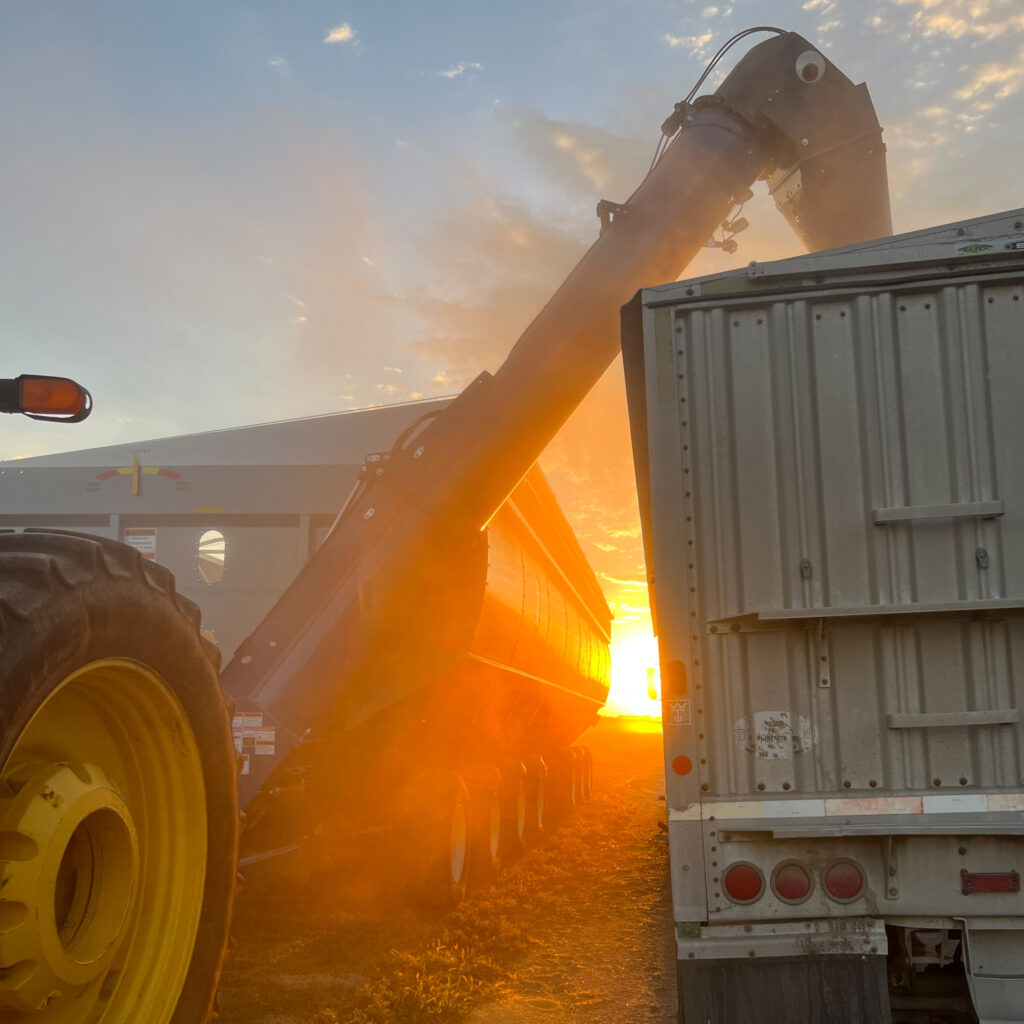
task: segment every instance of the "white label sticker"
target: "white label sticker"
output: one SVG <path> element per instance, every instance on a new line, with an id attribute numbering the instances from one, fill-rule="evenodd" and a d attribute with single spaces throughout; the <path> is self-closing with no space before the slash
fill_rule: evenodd
<path id="1" fill-rule="evenodd" d="M 692 725 L 690 702 L 687 698 L 686 700 L 673 700 L 669 701 L 669 710 L 672 723 L 677 724 Z"/>
<path id="2" fill-rule="evenodd" d="M 232 729 L 235 731 L 253 729 L 260 729 L 263 725 L 263 713 L 245 712 L 235 714 L 232 723 Z"/>
<path id="3" fill-rule="evenodd" d="M 248 754 L 242 754 L 240 775 L 245 776 L 250 775 L 250 758 Z"/>
<path id="4" fill-rule="evenodd" d="M 806 717 L 786 711 L 756 711 L 752 717 L 744 716 L 737 720 L 734 726 L 734 739 L 738 746 L 760 759 L 771 760 L 788 760 L 811 751 L 816 744 L 817 738 L 813 725 Z"/>
<path id="5" fill-rule="evenodd" d="M 155 561 L 157 548 L 157 528 L 125 528 L 124 533 L 124 543 L 140 552 L 144 558 Z"/>
<path id="6" fill-rule="evenodd" d="M 263 728 L 255 731 L 255 754 L 258 756 L 270 756 L 274 755 L 276 747 L 276 730 L 273 728 Z"/>

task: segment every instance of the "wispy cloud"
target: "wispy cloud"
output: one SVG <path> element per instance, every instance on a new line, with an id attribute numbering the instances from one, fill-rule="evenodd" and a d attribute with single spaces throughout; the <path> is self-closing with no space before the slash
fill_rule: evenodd
<path id="1" fill-rule="evenodd" d="M 710 51 L 710 45 L 714 37 L 713 32 L 709 30 L 700 35 L 686 36 L 676 36 L 666 32 L 663 38 L 672 48 L 684 48 L 693 56 L 706 56 Z"/>
<path id="2" fill-rule="evenodd" d="M 1024 46 L 1013 60 L 1007 61 L 996 61 L 983 64 L 974 71 L 968 83 L 955 93 L 958 99 L 973 101 L 981 109 L 989 109 L 990 102 L 1005 99 L 1021 90 L 1024 85 Z"/>
<path id="3" fill-rule="evenodd" d="M 291 72 L 290 65 L 286 59 L 282 57 L 272 57 L 268 62 L 268 66 L 274 71 L 284 77 L 291 77 Z"/>
<path id="4" fill-rule="evenodd" d="M 1024 13 L 1020 9 L 1020 0 L 895 0 L 896 5 L 917 8 L 911 19 L 911 27 L 917 30 L 926 38 L 937 36 L 958 39 L 971 36 L 991 40 L 1009 34 L 1024 33 Z"/>
<path id="5" fill-rule="evenodd" d="M 347 21 L 335 27 L 330 29 L 323 41 L 326 44 L 342 44 L 352 42 L 357 37 L 357 32 Z"/>
<path id="6" fill-rule="evenodd" d="M 450 79 L 461 77 L 468 71 L 476 71 L 483 70 L 483 65 L 478 62 L 460 62 L 447 69 L 436 72 L 438 76 Z"/>

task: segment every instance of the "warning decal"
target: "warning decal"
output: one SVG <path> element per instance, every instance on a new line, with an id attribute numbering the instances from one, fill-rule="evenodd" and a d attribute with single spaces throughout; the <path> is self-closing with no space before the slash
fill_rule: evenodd
<path id="1" fill-rule="evenodd" d="M 670 721 L 675 724 L 692 725 L 690 700 L 672 700 L 668 702 Z"/>
<path id="2" fill-rule="evenodd" d="M 273 756 L 276 751 L 276 728 L 264 726 L 262 713 L 254 712 L 242 712 L 235 715 L 232 722 L 232 729 L 236 751 L 244 757 L 257 756 Z"/>
<path id="3" fill-rule="evenodd" d="M 140 552 L 144 558 L 155 561 L 157 549 L 157 528 L 125 528 L 124 533 L 124 543 Z"/>

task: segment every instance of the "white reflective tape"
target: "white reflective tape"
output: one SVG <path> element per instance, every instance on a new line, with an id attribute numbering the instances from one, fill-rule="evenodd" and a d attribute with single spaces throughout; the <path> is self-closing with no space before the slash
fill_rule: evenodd
<path id="1" fill-rule="evenodd" d="M 899 797 L 872 797 L 825 799 L 825 816 L 852 816 L 898 814 L 918 814 L 923 812 L 922 796 L 903 796 Z"/>
<path id="2" fill-rule="evenodd" d="M 987 809 L 992 812 L 1001 812 L 1024 811 L 1024 793 L 1003 793 L 999 794 L 989 794 L 987 797 Z"/>
<path id="3" fill-rule="evenodd" d="M 879 815 L 938 814 L 968 814 L 992 812 L 1024 812 L 1024 793 L 976 794 L 958 793 L 895 796 L 824 798 L 760 801 L 731 801 L 696 803 L 681 809 L 669 808 L 668 819 L 677 821 L 714 820 L 808 818 Z"/>
<path id="4" fill-rule="evenodd" d="M 699 804 L 692 804 L 687 807 L 682 809 L 669 808 L 668 816 L 670 821 L 689 821 L 700 820 L 701 816 L 701 808 Z"/>
<path id="5" fill-rule="evenodd" d="M 802 800 L 791 800 L 764 802 L 765 811 L 763 816 L 776 818 L 793 817 L 825 817 L 825 799 L 804 799 Z"/>
<path id="6" fill-rule="evenodd" d="M 984 813 L 988 811 L 988 800 L 984 794 L 951 794 L 947 795 L 931 795 L 923 797 L 924 813 Z"/>

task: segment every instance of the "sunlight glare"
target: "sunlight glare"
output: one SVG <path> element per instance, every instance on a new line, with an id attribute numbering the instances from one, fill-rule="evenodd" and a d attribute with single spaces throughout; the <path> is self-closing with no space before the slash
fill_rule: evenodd
<path id="1" fill-rule="evenodd" d="M 613 635 L 611 650 L 612 666 L 612 679 L 608 700 L 603 714 L 615 716 L 628 715 L 660 718 L 661 714 L 657 640 L 648 632 L 633 632 L 623 635 Z"/>

